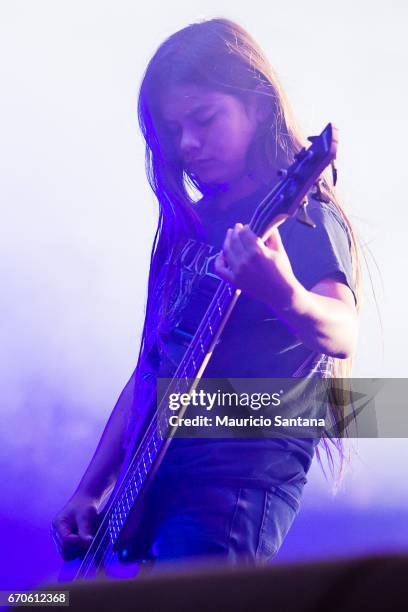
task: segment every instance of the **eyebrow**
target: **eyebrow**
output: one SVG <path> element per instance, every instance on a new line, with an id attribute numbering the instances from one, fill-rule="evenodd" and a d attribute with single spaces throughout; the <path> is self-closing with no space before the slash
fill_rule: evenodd
<path id="1" fill-rule="evenodd" d="M 212 106 L 215 102 L 206 102 L 208 103 L 203 103 L 199 104 L 194 108 L 187 113 L 186 116 L 187 117 L 191 116 L 201 111 L 201 110 L 205 110 Z M 172 119 L 169 119 L 163 116 L 163 118 L 164 122 L 169 123 L 173 123 L 176 121 Z"/>

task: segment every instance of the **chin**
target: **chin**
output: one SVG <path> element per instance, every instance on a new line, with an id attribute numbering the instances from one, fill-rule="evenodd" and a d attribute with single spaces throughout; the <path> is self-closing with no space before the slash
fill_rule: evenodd
<path id="1" fill-rule="evenodd" d="M 220 187 L 224 185 L 228 185 L 230 181 L 227 177 L 214 173 L 208 172 L 209 173 L 204 172 L 200 172 L 200 174 L 196 173 L 194 176 L 199 183 L 204 186 L 215 187 L 219 186 Z"/>

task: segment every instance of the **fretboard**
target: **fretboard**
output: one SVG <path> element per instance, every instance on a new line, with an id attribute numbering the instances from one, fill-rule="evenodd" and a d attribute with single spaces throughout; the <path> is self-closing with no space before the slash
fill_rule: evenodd
<path id="1" fill-rule="evenodd" d="M 241 292 L 228 283 L 221 281 L 199 326 L 186 350 L 180 363 L 165 393 L 154 414 L 141 443 L 133 457 L 119 491 L 117 499 L 109 518 L 109 528 L 112 544 L 116 542 L 132 509 L 152 471 L 153 467 L 157 467 L 158 460 L 163 450 L 164 444 L 174 436 L 176 428 L 168 425 L 166 406 L 161 405 L 171 393 L 188 393 L 192 387 L 192 381 L 198 382 L 209 360 L 217 338 L 220 334 L 239 295 Z"/>

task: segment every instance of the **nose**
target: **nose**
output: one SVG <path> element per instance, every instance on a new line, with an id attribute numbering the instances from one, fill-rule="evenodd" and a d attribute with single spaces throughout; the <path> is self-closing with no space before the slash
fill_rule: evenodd
<path id="1" fill-rule="evenodd" d="M 180 151 L 183 157 L 187 158 L 191 156 L 192 153 L 200 149 L 201 144 L 199 139 L 197 135 L 193 130 L 187 129 L 183 129 L 181 135 L 180 139 L 179 144 Z"/>

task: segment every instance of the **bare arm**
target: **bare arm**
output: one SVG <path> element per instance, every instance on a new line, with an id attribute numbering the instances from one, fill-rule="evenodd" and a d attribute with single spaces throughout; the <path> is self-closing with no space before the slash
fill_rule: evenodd
<path id="1" fill-rule="evenodd" d="M 114 486 L 125 455 L 125 435 L 132 405 L 135 380 L 135 370 L 122 391 L 116 404 L 108 420 L 95 452 L 80 482 L 74 495 L 90 497 L 100 502 L 107 492 Z"/>
<path id="2" fill-rule="evenodd" d="M 326 277 L 308 291 L 296 277 L 277 228 L 272 229 L 266 244 L 247 226 L 237 223 L 234 228 L 228 230 L 222 250 L 215 261 L 215 270 L 221 277 L 235 285 L 253 297 L 269 305 L 307 347 L 338 358 L 346 358 L 352 355 L 356 345 L 358 328 L 358 316 L 352 291 L 345 283 L 337 281 L 337 277 Z"/>
<path id="3" fill-rule="evenodd" d="M 341 359 L 351 356 L 355 349 L 358 333 L 358 317 L 352 292 L 348 286 L 327 276 L 309 291 L 298 283 L 297 288 L 293 293 L 292 303 L 290 307 L 281 311 L 279 315 L 294 331 L 301 341 L 309 347 Z"/>
<path id="4" fill-rule="evenodd" d="M 126 453 L 125 442 L 128 419 L 132 405 L 135 380 L 135 371 L 134 371 L 119 397 L 105 427 L 96 450 L 76 490 L 65 505 L 54 518 L 52 522 L 52 532 L 54 540 L 62 557 L 66 560 L 75 558 L 83 548 L 87 548 L 94 535 L 97 523 L 97 514 L 101 502 L 114 486 L 120 471 Z M 137 434 L 144 422 L 145 413 L 141 410 L 134 434 Z"/>

